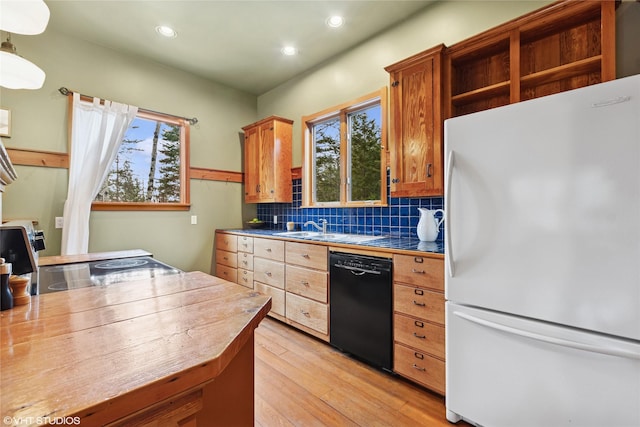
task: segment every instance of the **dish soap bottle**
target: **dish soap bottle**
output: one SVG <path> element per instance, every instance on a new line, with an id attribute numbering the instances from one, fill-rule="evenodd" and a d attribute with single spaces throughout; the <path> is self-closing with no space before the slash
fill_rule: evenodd
<path id="1" fill-rule="evenodd" d="M 9 285 L 9 280 L 12 270 L 12 265 L 9 263 L 5 263 L 5 258 L 0 258 L 0 311 L 7 310 L 13 308 L 13 297 Z"/>

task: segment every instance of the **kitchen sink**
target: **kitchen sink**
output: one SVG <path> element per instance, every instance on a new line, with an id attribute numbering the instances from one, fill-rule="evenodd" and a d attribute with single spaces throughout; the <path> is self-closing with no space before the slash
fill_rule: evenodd
<path id="1" fill-rule="evenodd" d="M 384 236 L 360 235 L 356 234 L 328 233 L 324 234 L 321 232 L 302 232 L 289 232 L 275 233 L 274 235 L 278 236 L 296 238 L 300 238 L 327 241 L 337 241 L 349 243 L 360 243 L 384 238 Z"/>

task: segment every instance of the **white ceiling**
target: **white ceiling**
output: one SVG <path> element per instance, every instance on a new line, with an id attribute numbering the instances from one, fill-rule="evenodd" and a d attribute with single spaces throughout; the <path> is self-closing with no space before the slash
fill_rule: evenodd
<path id="1" fill-rule="evenodd" d="M 51 12 L 48 30 L 60 32 L 110 48 L 150 59 L 256 95 L 261 94 L 331 58 L 363 42 L 384 30 L 404 20 L 435 0 L 357 0 L 343 1 L 295 0 L 284 1 L 276 0 L 136 0 L 121 1 L 107 0 L 46 0 Z M 341 29 L 330 29 L 325 24 L 325 20 L 334 13 L 344 16 L 346 23 Z M 177 31 L 178 37 L 174 39 L 163 38 L 154 31 L 157 25 L 169 25 Z M 279 50 L 286 44 L 292 44 L 300 51 L 296 57 L 284 57 Z"/>

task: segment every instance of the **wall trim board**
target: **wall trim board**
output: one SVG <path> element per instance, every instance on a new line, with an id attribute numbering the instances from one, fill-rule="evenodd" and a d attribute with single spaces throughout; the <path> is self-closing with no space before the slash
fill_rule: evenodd
<path id="1" fill-rule="evenodd" d="M 7 146 L 6 150 L 13 165 L 17 165 L 62 168 L 69 168 L 69 159 L 67 153 L 52 152 L 23 149 L 8 148 Z"/>
<path id="2" fill-rule="evenodd" d="M 34 150 L 10 148 L 5 148 L 13 165 L 60 168 L 69 168 L 69 157 L 67 153 Z M 219 170 L 203 168 L 191 167 L 189 171 L 189 175 L 190 179 L 196 179 L 217 181 L 234 182 L 243 183 L 243 174 L 239 172 Z"/>
<path id="3" fill-rule="evenodd" d="M 194 179 L 231 182 L 242 183 L 244 174 L 241 172 L 228 171 L 209 169 L 205 168 L 191 167 L 190 170 L 190 178 Z"/>

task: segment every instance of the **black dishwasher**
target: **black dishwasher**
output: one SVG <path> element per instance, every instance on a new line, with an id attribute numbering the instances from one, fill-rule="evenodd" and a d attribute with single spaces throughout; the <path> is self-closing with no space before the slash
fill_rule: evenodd
<path id="1" fill-rule="evenodd" d="M 389 370 L 392 368 L 392 263 L 390 259 L 334 252 L 330 252 L 330 343 L 339 349 L 374 366 Z"/>

